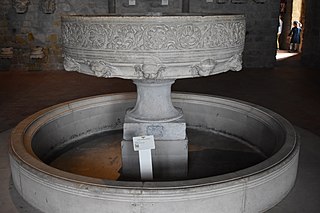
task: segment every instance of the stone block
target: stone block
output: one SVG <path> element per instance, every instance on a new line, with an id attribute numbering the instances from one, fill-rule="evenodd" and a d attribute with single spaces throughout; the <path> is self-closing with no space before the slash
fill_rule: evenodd
<path id="1" fill-rule="evenodd" d="M 159 179 L 172 180 L 181 178 L 187 176 L 188 168 L 188 141 L 186 138 L 185 140 L 159 141 L 155 141 L 155 149 L 151 150 L 152 154 L 152 158 L 153 170 L 154 179 Z M 133 146 L 133 142 L 128 140 L 124 140 L 121 142 L 122 160 L 122 173 L 125 178 L 134 179 L 140 179 L 139 155 L 139 151 L 134 151 Z"/>
<path id="2" fill-rule="evenodd" d="M 186 123 L 184 118 L 181 118 L 176 121 L 166 122 L 138 122 L 134 121 L 129 118 L 125 118 L 123 129 L 124 134 L 123 135 L 123 139 L 126 140 L 132 140 L 132 138 L 137 136 L 152 135 L 154 136 L 155 140 L 184 140 L 186 137 Z"/>

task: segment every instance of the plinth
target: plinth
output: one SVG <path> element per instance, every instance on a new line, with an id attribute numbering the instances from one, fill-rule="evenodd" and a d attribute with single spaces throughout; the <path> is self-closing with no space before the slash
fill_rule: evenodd
<path id="1" fill-rule="evenodd" d="M 123 140 L 121 144 L 122 158 L 122 172 L 125 177 L 139 179 L 140 176 L 138 152 L 134 151 L 133 146 L 132 138 L 138 136 L 153 135 L 155 140 L 155 148 L 152 152 L 152 159 L 154 178 L 169 179 L 181 178 L 187 175 L 188 161 L 188 141 L 186 135 L 186 122 L 183 116 L 182 109 L 174 107 L 171 100 L 171 86 L 175 80 L 134 80 L 137 87 L 137 99 L 135 107 L 127 111 L 125 116 L 123 132 Z"/>

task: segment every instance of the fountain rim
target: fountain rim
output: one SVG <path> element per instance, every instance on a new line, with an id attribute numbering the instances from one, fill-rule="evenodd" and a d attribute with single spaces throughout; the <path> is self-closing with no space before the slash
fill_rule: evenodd
<path id="1" fill-rule="evenodd" d="M 181 20 L 182 19 L 194 19 L 196 18 L 204 20 L 208 19 L 212 20 L 212 18 L 219 20 L 232 19 L 244 19 L 246 15 L 242 14 L 224 14 L 202 13 L 184 13 L 172 14 L 152 13 L 148 14 L 134 13 L 119 14 L 111 13 L 113 14 L 97 15 L 65 15 L 61 16 L 63 20 L 64 19 L 85 20 L 89 19 L 88 20 L 92 21 L 93 18 L 97 20 L 104 20 L 109 19 L 107 20 L 115 19 L 115 20 L 119 19 L 123 20 L 128 19 L 126 20 L 134 21 L 131 19 L 144 19 L 144 21 L 147 17 L 149 21 L 155 20 L 160 21 L 164 21 L 168 19 L 170 20 L 177 19 Z"/>
<path id="2" fill-rule="evenodd" d="M 285 132 L 285 141 L 282 147 L 274 154 L 265 160 L 255 165 L 235 172 L 209 177 L 189 180 L 149 182 L 147 181 L 118 181 L 95 178 L 83 176 L 63 171 L 50 166 L 41 161 L 34 153 L 31 153 L 26 150 L 25 144 L 32 141 L 32 138 L 41 127 L 38 121 L 46 115 L 58 111 L 57 115 L 47 122 L 47 123 L 57 118 L 63 114 L 63 107 L 68 111 L 72 110 L 72 104 L 83 103 L 89 100 L 98 100 L 105 97 L 116 97 L 118 102 L 120 100 L 130 101 L 135 98 L 135 92 L 128 93 L 117 93 L 87 97 L 61 103 L 41 110 L 31 115 L 19 123 L 14 129 L 11 134 L 11 138 L 9 150 L 10 156 L 19 161 L 20 165 L 25 166 L 32 170 L 37 172 L 41 176 L 49 176 L 59 181 L 66 181 L 73 185 L 74 183 L 83 184 L 87 186 L 131 190 L 161 190 L 186 189 L 216 185 L 238 181 L 254 176 L 258 176 L 269 170 L 282 165 L 284 162 L 289 161 L 299 152 L 299 138 L 293 127 L 288 121 L 278 114 L 266 108 L 250 103 L 236 99 L 204 94 L 186 93 L 181 92 L 172 94 L 173 100 L 187 96 L 189 101 L 189 99 L 199 101 L 199 96 L 203 98 L 201 101 L 205 101 L 208 97 L 215 100 L 226 101 L 229 103 L 237 103 L 239 108 L 249 106 L 258 112 L 272 118 Z"/>

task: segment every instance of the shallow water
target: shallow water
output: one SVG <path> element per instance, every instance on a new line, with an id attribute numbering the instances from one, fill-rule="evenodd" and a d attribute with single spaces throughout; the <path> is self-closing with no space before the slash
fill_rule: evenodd
<path id="1" fill-rule="evenodd" d="M 214 176 L 228 173 L 240 170 L 254 165 L 266 159 L 266 158 L 256 147 L 252 147 L 249 143 L 243 141 L 237 138 L 200 128 L 188 128 L 187 133 L 189 142 L 188 163 L 188 176 L 183 178 L 184 180 Z M 51 166 L 65 171 L 85 176 L 113 180 L 129 180 L 121 174 L 122 161 L 121 160 L 121 150 L 122 130 L 103 133 L 88 137 L 78 142 L 75 146 L 67 148 L 61 152 L 57 153 L 57 157 L 50 163 Z"/>

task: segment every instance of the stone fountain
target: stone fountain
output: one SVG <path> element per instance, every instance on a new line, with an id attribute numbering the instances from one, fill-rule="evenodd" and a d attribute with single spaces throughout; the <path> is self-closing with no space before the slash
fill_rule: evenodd
<path id="1" fill-rule="evenodd" d="M 258 212 L 265 211 L 278 203 L 292 188 L 296 177 L 299 148 L 294 128 L 282 117 L 262 107 L 234 100 L 203 95 L 171 93 L 171 86 L 176 79 L 207 76 L 231 70 L 238 71 L 242 68 L 241 55 L 244 47 L 245 31 L 245 18 L 241 15 L 183 15 L 179 16 L 67 16 L 62 18 L 62 36 L 64 51 L 64 63 L 66 71 L 75 71 L 100 77 L 117 77 L 133 80 L 137 87 L 137 95 L 130 93 L 100 96 L 68 102 L 41 111 L 21 122 L 12 133 L 10 156 L 14 184 L 19 192 L 29 203 L 45 212 L 211 212 Z M 78 146 L 80 140 L 114 130 L 123 130 L 121 145 L 122 166 L 121 171 L 123 180 L 114 180 L 80 175 L 58 169 L 49 165 L 52 160 L 67 147 Z M 249 166 L 220 174 L 191 177 L 188 169 L 192 168 L 188 149 L 191 136 L 187 134 L 187 127 L 201 129 L 245 144 L 263 155 L 264 159 Z M 152 153 L 154 181 L 140 180 L 139 155 L 134 151 L 132 137 L 150 135 L 155 138 L 155 148 Z M 195 138 L 191 145 L 203 143 Z M 212 142 L 205 140 L 206 145 Z"/>
<path id="2" fill-rule="evenodd" d="M 230 70 L 239 71 L 241 67 L 241 55 L 244 46 L 245 30 L 245 21 L 242 15 L 236 16 L 148 16 L 132 17 L 128 16 L 90 17 L 69 16 L 63 18 L 63 36 L 65 56 L 65 70 L 70 71 L 76 71 L 100 77 L 116 77 L 128 79 L 133 79 L 137 87 L 137 101 L 134 108 L 128 110 L 125 117 L 122 147 L 123 171 L 129 176 L 139 176 L 137 153 L 133 152 L 132 138 L 141 135 L 154 135 L 158 151 L 153 153 L 153 163 L 156 176 L 175 177 L 185 176 L 187 172 L 188 146 L 186 135 L 186 124 L 182 110 L 173 106 L 171 99 L 171 86 L 177 78 L 191 78 L 212 75 Z"/>

